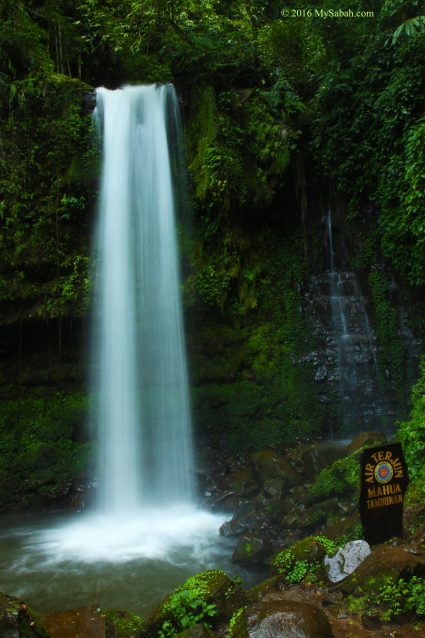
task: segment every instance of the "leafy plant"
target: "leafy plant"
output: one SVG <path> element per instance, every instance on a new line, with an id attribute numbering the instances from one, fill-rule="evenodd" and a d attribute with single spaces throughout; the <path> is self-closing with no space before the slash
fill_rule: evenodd
<path id="1" fill-rule="evenodd" d="M 172 619 L 165 620 L 158 634 L 158 638 L 169 638 L 184 630 L 202 622 L 204 622 L 216 615 L 217 611 L 216 605 L 207 602 L 201 597 L 197 591 L 187 589 L 175 592 L 171 597 L 167 604 L 167 608 L 171 615 Z M 209 626 L 207 621 L 205 624 Z"/>

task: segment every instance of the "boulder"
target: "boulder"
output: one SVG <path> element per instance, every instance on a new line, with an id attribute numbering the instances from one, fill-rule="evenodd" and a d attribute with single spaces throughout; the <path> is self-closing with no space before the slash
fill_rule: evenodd
<path id="1" fill-rule="evenodd" d="M 247 597 L 244 591 L 224 572 L 220 570 L 208 570 L 189 578 L 179 587 L 170 594 L 154 611 L 148 619 L 145 628 L 137 635 L 141 637 L 157 636 L 165 626 L 176 633 L 189 627 L 181 626 L 181 617 L 197 616 L 204 611 L 203 617 L 197 619 L 199 624 L 208 623 L 213 629 L 225 621 L 238 609 L 247 603 Z"/>
<path id="2" fill-rule="evenodd" d="M 260 486 L 254 475 L 252 470 L 248 468 L 243 469 L 232 472 L 225 477 L 226 488 L 237 496 L 247 497 L 254 496 L 260 491 Z"/>
<path id="3" fill-rule="evenodd" d="M 331 442 L 324 442 L 320 444 L 313 444 L 313 443 L 304 446 L 300 460 L 300 464 L 303 469 L 303 475 L 305 480 L 313 480 L 314 478 L 320 471 L 339 458 L 344 455 L 344 448 Z"/>
<path id="4" fill-rule="evenodd" d="M 355 540 L 347 543 L 344 547 L 339 549 L 335 555 L 330 557 L 326 555 L 324 558 L 324 564 L 327 571 L 330 582 L 338 582 L 345 578 L 356 570 L 359 566 L 371 552 L 369 544 L 363 540 Z"/>
<path id="5" fill-rule="evenodd" d="M 134 638 L 139 631 L 144 627 L 145 623 L 141 617 L 132 612 L 121 610 L 108 611 L 102 610 L 102 615 L 105 619 L 106 623 L 106 638 Z"/>
<path id="6" fill-rule="evenodd" d="M 324 556 L 337 550 L 335 543 L 322 536 L 308 536 L 296 542 L 280 551 L 273 557 L 272 568 L 272 573 L 283 575 L 285 580 L 293 583 L 297 583 L 312 577 L 322 580 L 326 579 L 326 572 L 323 563 Z"/>
<path id="7" fill-rule="evenodd" d="M 106 621 L 104 616 L 96 607 L 87 607 L 83 608 L 70 610 L 50 614 L 45 617 L 45 623 L 51 638 L 106 638 L 110 636 L 114 638 L 116 634 L 112 633 L 106 634 Z"/>
<path id="8" fill-rule="evenodd" d="M 204 624 L 199 624 L 191 627 L 177 634 L 175 638 L 215 638 L 217 635 L 210 629 Z"/>
<path id="9" fill-rule="evenodd" d="M 330 624 L 325 614 L 319 609 L 313 605 L 306 603 L 290 600 L 261 602 L 247 608 L 238 615 L 231 625 L 231 638 L 275 638 L 279 637 L 290 638 L 332 638 L 332 632 Z"/>
<path id="10" fill-rule="evenodd" d="M 398 547 L 386 545 L 375 547 L 371 552 L 354 572 L 344 580 L 337 586 L 342 592 L 350 594 L 359 590 L 367 589 L 372 581 L 384 577 L 392 576 L 396 581 L 400 578 L 409 578 L 414 575 L 425 577 L 425 555 L 417 555 Z"/>
<path id="11" fill-rule="evenodd" d="M 302 480 L 300 476 L 289 462 L 280 454 L 272 448 L 267 448 L 257 453 L 251 455 L 255 468 L 262 483 L 271 479 L 281 479 L 290 485 L 298 485 Z"/>
<path id="12" fill-rule="evenodd" d="M 258 566 L 264 563 L 265 560 L 270 557 L 273 551 L 273 546 L 271 542 L 263 536 L 253 531 L 249 531 L 241 536 L 232 556 L 232 562 L 238 564 L 246 566 Z"/>
<path id="13" fill-rule="evenodd" d="M 283 498 L 285 491 L 285 481 L 279 478 L 271 478 L 273 479 L 268 479 L 264 481 L 263 488 L 265 493 L 272 498 L 276 498 L 279 499 Z"/>
<path id="14" fill-rule="evenodd" d="M 337 517 L 342 513 L 339 501 L 337 498 L 330 498 L 310 506 L 307 511 L 307 515 L 303 523 L 303 528 L 315 528 L 323 525 L 330 519 Z"/>
<path id="15" fill-rule="evenodd" d="M 37 614 L 30 609 L 25 603 L 17 598 L 1 593 L 0 594 L 0 636 L 3 638 L 51 638 L 45 626 Z"/>

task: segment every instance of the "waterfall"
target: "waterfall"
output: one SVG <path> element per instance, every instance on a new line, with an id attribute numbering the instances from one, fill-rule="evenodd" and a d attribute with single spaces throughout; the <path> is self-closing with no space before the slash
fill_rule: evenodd
<path id="1" fill-rule="evenodd" d="M 172 85 L 152 86 L 128 86 L 118 90 L 97 89 L 97 104 L 94 115 L 100 129 L 102 141 L 102 172 L 94 250 L 95 288 L 92 355 L 94 368 L 92 385 L 95 398 L 91 416 L 99 439 L 98 470 L 98 510 L 107 513 L 134 511 L 148 507 L 192 502 L 193 467 L 190 412 L 180 291 L 180 283 L 170 151 L 167 131 L 177 125 L 177 101 Z"/>
<path id="2" fill-rule="evenodd" d="M 347 270 L 342 264 L 344 247 L 339 234 L 340 229 L 333 227 L 332 210 L 328 208 L 324 220 L 325 224 L 326 268 L 324 272 L 311 276 L 311 285 L 306 299 L 316 340 L 316 350 L 309 355 L 314 367 L 314 377 L 320 388 L 320 395 L 330 433 L 338 432 L 341 436 L 365 430 L 386 428 L 396 419 L 395 404 L 382 386 L 382 376 L 379 372 L 377 362 L 378 343 L 368 316 L 368 301 L 363 294 L 355 272 Z"/>
<path id="3" fill-rule="evenodd" d="M 360 289 L 355 273 L 335 270 L 333 248 L 333 232 L 331 211 L 329 208 L 326 217 L 326 229 L 330 269 L 327 274 L 329 282 L 331 318 L 337 354 L 337 374 L 339 381 L 339 391 L 342 410 L 343 425 L 349 429 L 364 427 L 370 424 L 370 409 L 373 399 L 375 403 L 374 426 L 379 428 L 381 418 L 385 412 L 378 380 L 378 372 L 375 348 L 375 337 L 371 329 L 366 309 L 365 301 Z"/>

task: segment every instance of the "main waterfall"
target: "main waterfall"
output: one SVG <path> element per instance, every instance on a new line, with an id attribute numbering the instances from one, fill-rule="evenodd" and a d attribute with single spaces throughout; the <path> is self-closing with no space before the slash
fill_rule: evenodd
<path id="1" fill-rule="evenodd" d="M 148 506 L 165 506 L 178 503 L 190 503 L 193 495 L 192 482 L 193 470 L 190 411 L 180 295 L 180 282 L 175 223 L 174 200 L 167 126 L 178 126 L 178 107 L 173 85 L 152 86 L 128 86 L 118 90 L 97 89 L 97 104 L 94 115 L 101 131 L 103 164 L 94 253 L 95 273 L 95 292 L 93 337 L 93 391 L 95 399 L 92 415 L 99 441 L 98 476 L 99 509 L 106 513 L 133 511 Z"/>
<path id="2" fill-rule="evenodd" d="M 96 505 L 78 512 L 61 513 L 8 532 L 6 567 L 0 575 L 0 584 L 43 610 L 56 601 L 59 609 L 96 604 L 106 608 L 127 608 L 146 613 L 186 577 L 210 567 L 228 568 L 230 549 L 218 532 L 224 516 L 197 508 L 194 497 L 192 440 L 180 290 L 172 174 L 178 173 L 178 106 L 172 85 L 127 87 L 116 91 L 98 88 L 95 115 L 102 141 L 102 176 L 93 251 L 92 395 L 91 420 L 96 427 L 99 453 L 97 462 L 98 496 Z"/>

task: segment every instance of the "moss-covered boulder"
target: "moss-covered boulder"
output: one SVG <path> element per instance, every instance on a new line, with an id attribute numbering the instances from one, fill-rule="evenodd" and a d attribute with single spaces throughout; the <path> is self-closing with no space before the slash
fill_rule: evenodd
<path id="1" fill-rule="evenodd" d="M 295 543 L 289 547 L 277 553 L 272 560 L 272 569 L 273 573 L 282 575 L 286 582 L 294 584 L 302 582 L 314 582 L 318 580 L 325 580 L 327 577 L 323 562 L 325 555 L 333 555 L 337 551 L 337 547 L 334 542 L 323 536 L 309 536 Z"/>
<path id="2" fill-rule="evenodd" d="M 311 604 L 290 600 L 261 602 L 241 610 L 234 615 L 230 622 L 228 634 L 229 638 L 275 638 L 279 636 L 290 638 L 332 638 L 332 632 L 330 624 L 325 614 L 315 606 Z"/>
<path id="3" fill-rule="evenodd" d="M 273 551 L 273 546 L 270 540 L 269 540 L 257 532 L 249 531 L 240 537 L 232 556 L 232 562 L 238 564 L 250 567 L 253 567 L 261 565 L 270 557 Z"/>
<path id="4" fill-rule="evenodd" d="M 328 467 L 323 469 L 316 477 L 310 489 L 310 502 L 317 502 L 336 497 L 350 502 L 357 503 L 360 492 L 360 461 L 361 449 L 353 454 L 337 460 Z"/>
<path id="5" fill-rule="evenodd" d="M 246 594 L 226 573 L 220 570 L 209 570 L 191 577 L 167 597 L 154 611 L 147 621 L 146 627 L 139 632 L 138 636 L 152 638 L 172 632 L 177 633 L 199 624 L 204 624 L 213 629 L 230 618 L 233 613 L 247 602 Z"/>
<path id="6" fill-rule="evenodd" d="M 299 474 L 287 460 L 278 452 L 270 447 L 252 455 L 252 461 L 260 479 L 264 483 L 272 479 L 280 479 L 290 486 L 300 484 L 302 479 Z"/>
<path id="7" fill-rule="evenodd" d="M 225 482 L 226 488 L 230 491 L 234 492 L 235 495 L 242 497 L 249 497 L 257 495 L 260 490 L 260 485 L 251 468 L 248 467 L 243 469 L 232 472 L 226 477 Z"/>
<path id="8" fill-rule="evenodd" d="M 0 593 L 0 636 L 3 638 L 51 638 L 45 626 L 37 614 L 30 609 L 24 602 L 14 597 Z"/>

